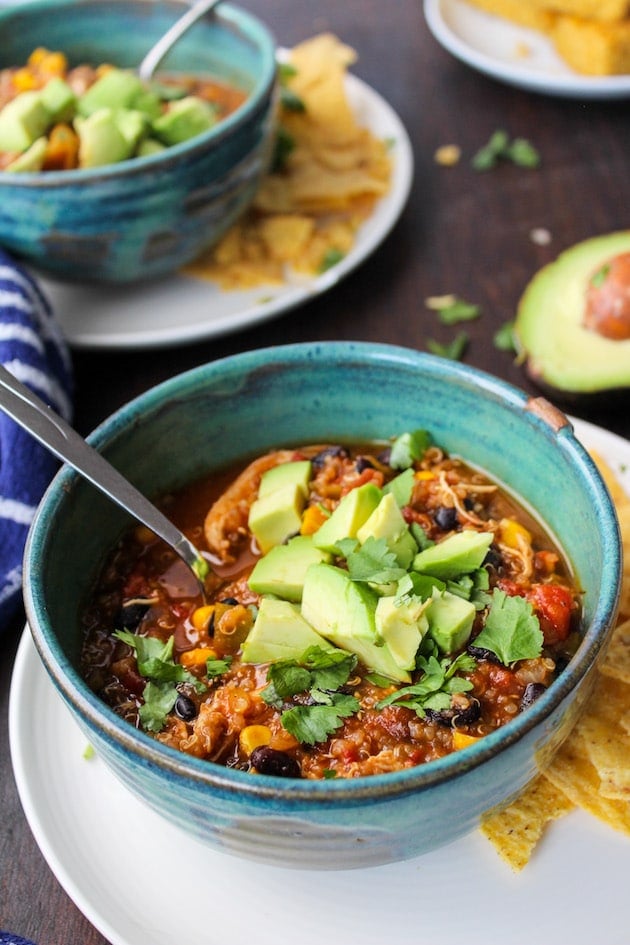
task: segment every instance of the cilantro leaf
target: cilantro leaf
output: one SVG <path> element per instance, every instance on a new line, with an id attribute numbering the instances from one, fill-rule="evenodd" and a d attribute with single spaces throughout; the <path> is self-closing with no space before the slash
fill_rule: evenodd
<path id="1" fill-rule="evenodd" d="M 522 659 L 532 659 L 538 657 L 542 650 L 543 636 L 538 619 L 534 613 L 531 604 L 521 596 L 509 596 L 499 589 L 495 587 L 490 608 L 487 615 L 484 627 L 474 641 L 474 645 L 492 651 L 505 666 Z"/>
<path id="2" fill-rule="evenodd" d="M 346 254 L 341 250 L 335 247 L 329 247 L 326 251 L 318 268 L 318 273 L 323 273 L 336 265 L 344 259 Z"/>
<path id="3" fill-rule="evenodd" d="M 414 431 L 403 433 L 395 439 L 391 447 L 389 464 L 392 468 L 399 469 L 406 469 L 412 466 L 415 461 L 421 459 L 425 452 L 432 442 L 431 434 L 426 430 L 422 429 L 418 429 Z"/>
<path id="4" fill-rule="evenodd" d="M 223 659 L 207 659 L 206 664 L 206 673 L 209 678 L 214 678 L 223 674 L 228 670 L 233 659 L 229 656 Z"/>
<path id="5" fill-rule="evenodd" d="M 344 718 L 351 716 L 359 710 L 360 704 L 356 697 L 339 693 L 330 694 L 330 704 L 299 705 L 282 713 L 282 726 L 299 741 L 306 744 L 313 744 L 323 741 L 341 726 Z"/>
<path id="6" fill-rule="evenodd" d="M 349 576 L 353 581 L 385 584 L 399 580 L 406 574 L 405 570 L 398 565 L 394 552 L 390 551 L 384 538 L 375 538 L 371 536 L 358 548 L 358 543 L 354 542 L 356 550 L 351 550 L 345 539 L 337 544 L 345 549 Z"/>
<path id="7" fill-rule="evenodd" d="M 177 688 L 166 683 L 157 683 L 149 681 L 143 691 L 144 704 L 139 708 L 139 715 L 142 726 L 146 731 L 159 732 L 163 727 L 167 717 L 174 705 L 178 695 Z"/>
<path id="8" fill-rule="evenodd" d="M 311 688 L 316 688 L 320 690 L 336 690 L 346 683 L 357 664 L 357 659 L 355 655 L 342 650 L 324 650 L 316 646 L 312 646 L 302 655 L 302 664 L 311 671 Z"/>
<path id="9" fill-rule="evenodd" d="M 463 331 L 456 335 L 456 336 L 451 342 L 443 344 L 431 339 L 427 339 L 427 348 L 432 353 L 450 360 L 458 361 L 463 357 L 469 341 L 469 337 L 467 333 Z"/>
<path id="10" fill-rule="evenodd" d="M 439 320 L 444 324 L 449 325 L 453 325 L 463 321 L 468 321 L 473 320 L 479 317 L 481 313 L 481 309 L 479 305 L 455 298 L 457 299 L 439 308 L 438 313 Z"/>
<path id="11" fill-rule="evenodd" d="M 504 323 L 495 333 L 493 339 L 493 344 L 496 349 L 503 351 L 514 352 L 516 348 L 514 333 L 514 321 Z"/>
<path id="12" fill-rule="evenodd" d="M 439 660 L 433 651 L 428 656 L 418 655 L 417 660 L 417 667 L 424 673 L 417 683 L 401 688 L 376 704 L 378 709 L 395 704 L 415 711 L 419 717 L 424 717 L 427 709 L 441 711 L 450 707 L 452 693 L 468 691 L 474 687 L 471 681 L 461 676 L 456 676 L 458 672 L 471 672 L 476 664 L 474 659 L 464 652 L 453 660 L 448 657 Z"/>

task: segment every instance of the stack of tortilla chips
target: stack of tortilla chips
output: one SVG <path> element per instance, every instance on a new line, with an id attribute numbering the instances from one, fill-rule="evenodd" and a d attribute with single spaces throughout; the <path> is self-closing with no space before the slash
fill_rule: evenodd
<path id="1" fill-rule="evenodd" d="M 608 487 L 618 512 L 624 551 L 624 568 L 619 619 L 604 658 L 600 664 L 595 686 L 584 713 L 550 765 L 512 805 L 486 820 L 481 830 L 515 871 L 526 866 L 548 823 L 578 807 L 600 819 L 613 828 L 630 835 L 630 498 L 622 489 L 611 470 L 600 457 L 594 456 Z"/>

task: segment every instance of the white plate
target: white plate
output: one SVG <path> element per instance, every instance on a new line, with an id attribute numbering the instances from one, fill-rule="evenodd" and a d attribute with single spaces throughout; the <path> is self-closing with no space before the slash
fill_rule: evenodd
<path id="1" fill-rule="evenodd" d="M 469 5 L 465 0 L 425 0 L 424 7 L 427 24 L 437 41 L 453 55 L 473 68 L 500 81 L 532 91 L 557 96 L 582 99 L 607 99 L 624 98 L 630 95 L 630 75 L 603 77 L 589 77 L 573 72 L 555 51 L 550 40 L 544 34 L 523 27 Z M 525 46 L 530 53 L 526 57 L 518 53 Z"/>
<path id="2" fill-rule="evenodd" d="M 73 347 L 94 349 L 152 347 L 187 343 L 239 330 L 279 315 L 330 289 L 366 259 L 384 239 L 397 220 L 407 200 L 413 177 L 413 152 L 407 132 L 396 113 L 376 91 L 355 76 L 348 75 L 347 93 L 358 122 L 379 137 L 392 141 L 393 176 L 390 190 L 377 204 L 373 213 L 360 228 L 354 247 L 341 262 L 317 277 L 299 278 L 281 286 L 264 286 L 248 291 L 223 292 L 211 282 L 180 274 L 140 286 L 94 286 L 56 281 L 37 273 L 37 279 L 49 299 L 66 338 Z"/>
<path id="3" fill-rule="evenodd" d="M 258 945 L 276 945 L 280 939 L 307 945 L 383 944 L 398 941 L 466 945 L 522 945 L 526 942 L 627 945 L 627 878 L 630 872 L 630 840 L 577 810 L 552 826 L 524 872 L 514 875 L 478 832 L 434 853 L 401 864 L 349 872 L 305 872 L 266 867 L 209 850 L 142 805 L 109 772 L 98 758 L 84 759 L 85 740 L 49 680 L 26 629 L 19 648 L 12 681 L 9 718 L 12 761 L 20 797 L 33 834 L 52 871 L 86 918 L 114 945 L 246 945 L 255 939 Z M 591 425 L 576 421 L 577 433 L 609 461 L 630 491 L 630 443 Z"/>

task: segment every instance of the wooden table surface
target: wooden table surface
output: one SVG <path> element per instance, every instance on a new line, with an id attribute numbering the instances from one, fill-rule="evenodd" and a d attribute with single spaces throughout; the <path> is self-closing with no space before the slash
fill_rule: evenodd
<path id="1" fill-rule="evenodd" d="M 471 70 L 442 51 L 425 26 L 420 0 L 344 0 L 247 0 L 244 6 L 266 18 L 281 45 L 288 46 L 324 30 L 331 30 L 359 52 L 355 73 L 381 93 L 399 114 L 411 137 L 415 156 L 415 178 L 410 199 L 398 224 L 380 248 L 342 284 L 299 309 L 242 332 L 182 347 L 148 352 L 73 352 L 76 377 L 76 426 L 84 434 L 125 401 L 171 375 L 222 356 L 267 345 L 310 340 L 341 339 L 384 341 L 424 350 L 430 337 L 446 342 L 452 335 L 423 304 L 427 296 L 451 293 L 481 306 L 481 318 L 465 326 L 471 338 L 464 360 L 532 392 L 536 392 L 510 354 L 494 348 L 494 332 L 512 317 L 521 292 L 534 272 L 566 247 L 587 237 L 629 226 L 630 192 L 628 103 L 549 98 L 502 85 Z M 23 621 L 22 615 L 0 632 L 0 927 L 47 945 L 108 945 L 64 893 L 39 851 L 22 812 L 11 769 L 7 725 L 11 668 Z M 484 174 L 472 170 L 469 159 L 497 128 L 529 139 L 541 154 L 541 166 L 529 171 L 506 163 Z M 570 412 L 630 438 L 630 412 L 616 404 L 570 406 Z M 455 143 L 463 149 L 461 163 L 449 169 L 433 160 L 437 147 Z M 552 242 L 541 247 L 529 237 L 534 228 L 548 229 Z"/>

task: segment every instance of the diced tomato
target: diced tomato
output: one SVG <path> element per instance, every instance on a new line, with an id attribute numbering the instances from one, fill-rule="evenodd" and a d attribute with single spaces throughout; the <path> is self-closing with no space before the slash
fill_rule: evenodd
<path id="1" fill-rule="evenodd" d="M 574 602 L 571 592 L 565 587 L 555 584 L 534 584 L 527 595 L 539 619 L 545 645 L 553 645 L 563 641 L 568 637 L 570 631 L 571 615 L 574 608 Z"/>
<path id="2" fill-rule="evenodd" d="M 501 666 L 488 663 L 487 672 L 488 679 L 493 688 L 502 692 L 508 692 L 513 691 L 515 679 L 514 673 L 508 668 Z"/>
<path id="3" fill-rule="evenodd" d="M 354 489 L 363 485 L 369 482 L 373 483 L 380 488 L 384 485 L 384 474 L 379 470 L 368 467 L 350 481 L 345 483 L 342 487 L 342 494 L 346 494 Z"/>

